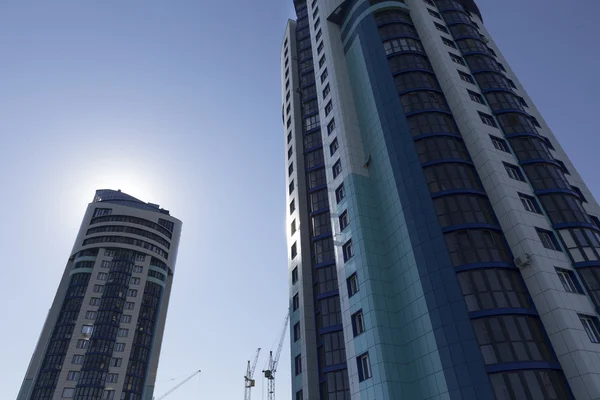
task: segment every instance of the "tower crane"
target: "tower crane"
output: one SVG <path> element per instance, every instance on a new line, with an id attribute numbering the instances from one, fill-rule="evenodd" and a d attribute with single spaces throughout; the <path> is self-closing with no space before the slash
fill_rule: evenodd
<path id="1" fill-rule="evenodd" d="M 288 309 L 285 320 L 278 347 L 274 358 L 271 350 L 269 356 L 269 360 L 268 364 L 267 369 L 263 371 L 264 375 L 268 382 L 268 388 L 267 392 L 268 400 L 275 400 L 275 374 L 277 370 L 277 367 L 281 353 L 289 320 L 290 316 Z"/>
<path id="2" fill-rule="evenodd" d="M 196 371 L 191 375 L 175 386 L 167 392 L 157 398 L 154 398 L 154 400 L 162 400 L 164 399 L 172 393 L 197 375 L 201 372 L 201 370 L 197 370 L 199 371 Z"/>
<path id="3" fill-rule="evenodd" d="M 253 378 L 257 363 L 261 349 L 262 348 L 258 348 L 254 359 L 252 365 L 250 360 L 248 361 L 247 370 L 245 377 L 245 391 L 244 400 L 251 400 L 251 390 L 255 385 L 255 381 Z"/>

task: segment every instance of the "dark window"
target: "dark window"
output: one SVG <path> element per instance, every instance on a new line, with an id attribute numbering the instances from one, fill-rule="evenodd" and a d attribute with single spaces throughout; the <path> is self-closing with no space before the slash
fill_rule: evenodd
<path id="1" fill-rule="evenodd" d="M 509 177 L 515 180 L 526 182 L 523 174 L 519 167 L 507 163 L 503 163 L 506 171 Z"/>
<path id="2" fill-rule="evenodd" d="M 571 186 L 571 189 L 580 197 L 581 201 L 587 203 L 587 200 L 580 189 L 579 188 L 575 186 Z"/>
<path id="3" fill-rule="evenodd" d="M 600 219 L 598 217 L 590 215 L 588 215 L 588 216 L 593 223 L 596 227 L 600 228 Z"/>
<path id="4" fill-rule="evenodd" d="M 444 12 L 444 18 L 446 22 L 447 25 L 457 23 L 473 24 L 469 18 L 465 13 L 458 11 L 446 11 L 448 12 Z"/>
<path id="5" fill-rule="evenodd" d="M 296 220 L 293 220 L 291 224 L 291 235 L 294 235 L 296 231 Z"/>
<path id="6" fill-rule="evenodd" d="M 404 112 L 409 113 L 417 111 L 434 109 L 449 110 L 449 108 L 444 95 L 437 92 L 425 91 L 419 91 L 401 95 L 400 97 Z"/>
<path id="7" fill-rule="evenodd" d="M 497 399 L 568 399 L 572 397 L 567 388 L 563 374 L 559 371 L 549 370 L 526 370 L 524 371 L 494 373 L 490 375 L 491 380 Z"/>
<path id="8" fill-rule="evenodd" d="M 342 364 L 346 361 L 345 354 L 345 345 L 343 332 L 339 331 L 337 332 L 327 333 L 322 335 L 323 345 L 319 349 L 319 357 L 322 363 L 323 361 L 325 366 L 329 366 Z"/>
<path id="9" fill-rule="evenodd" d="M 596 267 L 591 267 L 589 268 L 579 268 L 578 271 L 579 275 L 591 298 L 596 307 L 600 307 L 600 269 Z"/>
<path id="10" fill-rule="evenodd" d="M 291 215 L 295 210 L 295 200 L 292 200 L 289 206 L 290 212 Z"/>
<path id="11" fill-rule="evenodd" d="M 481 112 L 478 112 L 479 115 L 482 122 L 487 125 L 494 127 L 497 127 L 497 125 L 495 121 L 492 116 Z"/>
<path id="12" fill-rule="evenodd" d="M 310 212 L 315 212 L 324 209 L 328 207 L 328 201 L 327 190 L 323 189 L 313 193 L 309 194 L 310 200 Z"/>
<path id="13" fill-rule="evenodd" d="M 498 120 L 505 134 L 524 133 L 533 133 L 537 134 L 537 131 L 530 119 L 525 116 L 521 114 L 513 113 L 506 113 L 498 116 Z"/>
<path id="14" fill-rule="evenodd" d="M 336 152 L 338 150 L 339 146 L 337 138 L 335 138 L 330 145 L 330 155 L 333 156 Z"/>
<path id="15" fill-rule="evenodd" d="M 449 53 L 450 57 L 452 60 L 454 62 L 460 65 L 465 66 L 465 63 L 462 57 L 459 56 L 452 53 Z"/>
<path id="16" fill-rule="evenodd" d="M 479 85 L 482 90 L 495 89 L 499 89 L 512 90 L 512 86 L 510 84 L 508 79 L 504 76 L 498 73 L 488 72 L 480 73 L 476 74 L 476 79 Z"/>
<path id="17" fill-rule="evenodd" d="M 475 92 L 468 90 L 467 91 L 471 100 L 480 104 L 484 104 L 485 106 L 485 103 L 482 96 L 479 94 Z"/>
<path id="18" fill-rule="evenodd" d="M 347 278 L 348 293 L 349 297 L 351 297 L 359 291 L 359 285 L 357 275 L 358 274 L 354 273 Z"/>
<path id="19" fill-rule="evenodd" d="M 534 213 L 541 214 L 541 211 L 536 199 L 534 197 L 530 196 L 520 193 L 518 193 L 519 197 L 524 208 L 526 210 Z"/>
<path id="20" fill-rule="evenodd" d="M 335 119 L 332 118 L 332 119 L 329 123 L 327 127 L 328 134 L 330 134 L 334 131 L 336 126 L 335 123 Z"/>
<path id="21" fill-rule="evenodd" d="M 555 358 L 546 340 L 540 320 L 532 316 L 511 315 L 473 319 L 472 324 L 486 365 L 491 364 L 530 361 L 555 361 Z"/>
<path id="22" fill-rule="evenodd" d="M 418 38 L 418 34 L 413 26 L 401 23 L 392 23 L 379 27 L 379 32 L 382 39 L 386 39 L 398 37 L 403 37 L 410 36 Z"/>
<path id="23" fill-rule="evenodd" d="M 343 253 L 344 261 L 346 262 L 351 258 L 354 256 L 354 252 L 352 240 L 348 240 L 343 246 Z"/>
<path id="24" fill-rule="evenodd" d="M 412 137 L 431 133 L 453 133 L 458 134 L 459 132 L 454 120 L 450 115 L 439 113 L 427 113 L 425 114 L 419 114 L 408 118 L 409 125 Z"/>
<path id="25" fill-rule="evenodd" d="M 475 39 L 468 38 L 466 39 L 462 39 L 457 42 L 460 49 L 463 54 L 466 54 L 476 52 L 485 53 L 489 53 L 489 50 L 487 46 L 479 40 Z"/>
<path id="26" fill-rule="evenodd" d="M 288 159 L 290 159 L 293 154 L 293 147 L 291 146 L 288 150 Z"/>
<path id="27" fill-rule="evenodd" d="M 425 52 L 420 41 L 415 39 L 409 38 L 398 38 L 389 40 L 383 42 L 384 48 L 386 55 L 402 52 L 411 51 Z"/>
<path id="28" fill-rule="evenodd" d="M 543 138 L 531 137 L 518 137 L 509 139 L 517 158 L 521 161 L 527 161 L 539 159 L 551 160 L 553 158 Z"/>
<path id="29" fill-rule="evenodd" d="M 442 25 L 438 23 L 434 23 L 435 26 L 438 31 L 448 34 L 449 32 L 447 28 Z"/>
<path id="30" fill-rule="evenodd" d="M 371 372 L 370 363 L 368 353 L 366 353 L 356 358 L 358 359 L 357 360 L 359 376 L 359 381 L 363 381 L 368 379 L 372 377 Z"/>
<path id="31" fill-rule="evenodd" d="M 472 76 L 468 74 L 461 71 L 457 71 L 459 75 L 460 79 L 466 82 L 471 84 L 475 84 L 475 82 Z"/>
<path id="32" fill-rule="evenodd" d="M 502 92 L 490 92 L 485 95 L 488 103 L 490 107 L 493 111 L 518 110 L 524 110 L 516 95 L 510 93 Z"/>
<path id="33" fill-rule="evenodd" d="M 429 14 L 433 17 L 441 20 L 442 19 L 440 14 L 435 11 L 431 10 L 432 9 L 427 8 Z"/>
<path id="34" fill-rule="evenodd" d="M 566 165 L 562 161 L 555 159 L 553 160 L 560 165 L 561 169 L 564 174 L 570 175 L 570 173 L 566 167 Z"/>
<path id="35" fill-rule="evenodd" d="M 293 161 L 288 167 L 288 176 L 291 176 L 294 170 L 293 163 Z"/>
<path id="36" fill-rule="evenodd" d="M 322 144 L 321 137 L 321 131 L 317 131 L 306 135 L 304 135 L 304 146 L 305 150 L 311 149 Z"/>
<path id="37" fill-rule="evenodd" d="M 339 219 L 340 232 L 342 231 L 348 226 L 350 222 L 347 209 L 339 216 L 338 220 Z"/>
<path id="38" fill-rule="evenodd" d="M 390 22 L 398 22 L 398 21 L 407 23 L 412 24 L 412 20 L 408 14 L 404 12 L 391 10 L 386 10 L 386 11 L 375 13 L 375 21 L 377 25 L 381 25 Z"/>
<path id="39" fill-rule="evenodd" d="M 360 310 L 352 315 L 351 317 L 353 332 L 355 337 L 361 334 L 365 331 L 364 317 L 362 311 L 363 310 Z"/>
<path id="40" fill-rule="evenodd" d="M 561 189 L 571 189 L 571 187 L 564 175 L 557 166 L 549 164 L 531 164 L 523 166 L 528 178 L 535 190 L 554 189 L 560 188 Z"/>
<path id="41" fill-rule="evenodd" d="M 327 69 L 324 69 L 323 73 L 321 75 L 320 79 L 321 83 L 324 83 L 328 76 L 328 72 Z"/>
<path id="42" fill-rule="evenodd" d="M 400 54 L 389 57 L 388 62 L 391 72 L 395 74 L 396 73 L 414 69 L 421 69 L 433 72 L 433 69 L 428 59 L 424 56 L 419 54 L 414 54 L 410 53 L 408 54 Z"/>
<path id="43" fill-rule="evenodd" d="M 565 291 L 573 293 L 583 294 L 583 291 L 573 271 L 568 270 L 559 268 L 555 268 L 558 276 L 565 290 Z"/>
<path id="44" fill-rule="evenodd" d="M 553 224 L 558 224 L 572 222 L 588 222 L 588 217 L 580 200 L 576 196 L 563 193 L 558 193 L 554 194 L 548 194 L 540 197 L 543 206 Z"/>
<path id="45" fill-rule="evenodd" d="M 294 342 L 298 341 L 300 338 L 300 322 L 299 322 L 295 324 L 293 328 L 294 340 Z"/>
<path id="46" fill-rule="evenodd" d="M 297 392 L 296 393 L 295 400 L 303 400 L 303 391 L 301 390 Z"/>
<path id="47" fill-rule="evenodd" d="M 394 79 L 397 91 L 401 93 L 417 89 L 434 89 L 436 90 L 440 88 L 435 76 L 425 72 L 416 71 L 414 72 L 408 72 L 401 74 L 395 76 Z"/>
<path id="48" fill-rule="evenodd" d="M 287 143 L 289 144 L 291 142 L 292 138 L 292 133 L 290 132 L 287 136 Z"/>
<path id="49" fill-rule="evenodd" d="M 536 228 L 536 230 L 540 239 L 542 243 L 545 248 L 557 251 L 561 251 L 557 240 L 553 232 L 541 229 L 542 228 Z"/>
<path id="50" fill-rule="evenodd" d="M 333 297 L 329 297 L 324 299 L 318 300 L 318 306 L 320 310 L 320 317 L 317 321 L 317 328 L 321 329 L 329 327 L 336 325 L 340 325 L 342 322 L 340 308 L 340 303 L 339 296 L 335 296 Z"/>
<path id="51" fill-rule="evenodd" d="M 325 239 L 316 241 L 313 245 L 314 263 L 317 264 L 334 261 L 335 259 L 335 251 L 333 241 L 330 237 Z"/>
<path id="52" fill-rule="evenodd" d="M 526 289 L 518 271 L 510 269 L 500 268 L 486 268 L 482 269 L 470 270 L 460 272 L 457 276 L 469 312 L 493 309 L 510 308 L 531 308 L 532 306 Z"/>
<path id="53" fill-rule="evenodd" d="M 301 355 L 299 355 L 295 357 L 294 370 L 295 368 L 295 375 L 299 375 L 302 371 Z"/>
<path id="54" fill-rule="evenodd" d="M 326 56 L 324 55 L 320 58 L 319 63 L 319 67 L 322 68 L 326 61 Z"/>
<path id="55" fill-rule="evenodd" d="M 315 167 L 320 166 L 324 164 L 323 150 L 324 149 L 320 148 L 313 151 L 306 153 L 305 158 L 305 168 L 309 169 Z"/>
<path id="56" fill-rule="evenodd" d="M 318 46 L 317 49 L 318 54 L 321 54 L 322 50 L 323 52 L 324 46 L 323 42 L 322 41 Z"/>
<path id="57" fill-rule="evenodd" d="M 473 72 L 493 72 L 502 73 L 498 63 L 494 58 L 489 55 L 478 54 L 476 55 L 471 55 L 465 56 L 468 65 Z"/>
<path id="58" fill-rule="evenodd" d="M 291 248 L 291 258 L 294 259 L 297 255 L 297 245 L 298 244 L 294 243 Z"/>
<path id="59" fill-rule="evenodd" d="M 422 139 L 415 142 L 416 149 L 421 163 L 425 163 L 433 161 L 444 160 L 459 160 L 471 161 L 463 141 L 457 138 L 449 136 L 436 136 Z"/>
<path id="60" fill-rule="evenodd" d="M 315 41 L 318 42 L 322 35 L 322 32 L 320 28 L 315 36 Z"/>
<path id="61" fill-rule="evenodd" d="M 507 144 L 505 140 L 494 136 L 490 135 L 491 140 L 493 144 L 496 149 L 505 152 L 510 153 L 510 151 Z"/>
<path id="62" fill-rule="evenodd" d="M 513 262 L 506 247 L 505 241 L 502 235 L 496 231 L 481 229 L 467 229 L 446 233 L 444 237 L 454 266 L 458 266 L 470 264 L 493 262 Z"/>
<path id="63" fill-rule="evenodd" d="M 463 38 L 471 36 L 472 37 L 480 37 L 480 35 L 476 28 L 468 24 L 455 24 L 449 27 L 451 32 L 455 39 Z"/>
<path id="64" fill-rule="evenodd" d="M 298 279 L 298 267 L 295 267 L 292 271 L 292 284 L 293 284 L 297 283 Z"/>
<path id="65" fill-rule="evenodd" d="M 331 232 L 331 220 L 329 212 L 323 213 L 312 217 L 312 233 L 313 237 L 330 234 Z"/>
<path id="66" fill-rule="evenodd" d="M 297 293 L 293 296 L 292 307 L 293 311 L 296 311 L 299 307 L 299 293 Z"/>
<path id="67" fill-rule="evenodd" d="M 446 227 L 465 224 L 480 223 L 495 224 L 497 223 L 494 217 L 489 201 L 484 197 L 476 195 L 462 194 L 445 196 L 434 199 L 434 206 L 436 210 L 439 222 L 442 227 Z"/>
<path id="68" fill-rule="evenodd" d="M 585 315 L 579 314 L 579 317 L 583 327 L 592 343 L 600 343 L 600 324 L 598 318 L 594 316 Z"/>
<path id="69" fill-rule="evenodd" d="M 294 189 L 294 181 L 292 180 L 289 185 L 289 194 L 291 195 L 293 193 Z"/>
<path id="70" fill-rule="evenodd" d="M 338 203 L 345 197 L 345 191 L 343 183 L 335 190 L 337 204 Z"/>
<path id="71" fill-rule="evenodd" d="M 455 43 L 453 41 L 443 37 L 441 37 L 443 43 L 447 46 L 455 49 L 457 48 Z"/>
<path id="72" fill-rule="evenodd" d="M 304 130 L 307 131 L 317 128 L 320 126 L 320 121 L 319 114 L 317 114 L 312 116 L 304 118 Z"/>
<path id="73" fill-rule="evenodd" d="M 337 272 L 335 265 L 328 265 L 330 266 L 321 267 L 316 270 L 317 284 L 315 289 L 315 293 L 320 294 L 331 292 L 338 290 Z"/>
<path id="74" fill-rule="evenodd" d="M 323 90 L 322 97 L 323 95 L 323 99 L 325 99 L 328 95 L 330 92 L 330 87 L 328 83 Z"/>
<path id="75" fill-rule="evenodd" d="M 333 174 L 333 178 L 336 178 L 342 171 L 342 169 L 341 160 L 337 160 L 335 164 L 333 165 L 332 170 Z"/>
<path id="76" fill-rule="evenodd" d="M 449 163 L 447 164 L 441 164 L 430 166 L 424 169 L 425 176 L 428 183 L 430 192 L 435 193 L 443 191 L 458 189 L 482 189 L 477 175 L 473 167 L 469 165 L 454 163 Z"/>
<path id="77" fill-rule="evenodd" d="M 326 185 L 326 173 L 324 168 L 320 168 L 320 169 L 313 171 L 309 172 L 307 177 L 308 185 L 309 190 L 315 189 L 315 188 Z"/>
<path id="78" fill-rule="evenodd" d="M 559 230 L 560 235 L 570 255 L 574 262 L 596 261 L 600 260 L 600 234 L 595 230 L 588 228 L 571 228 L 569 229 L 563 229 Z"/>

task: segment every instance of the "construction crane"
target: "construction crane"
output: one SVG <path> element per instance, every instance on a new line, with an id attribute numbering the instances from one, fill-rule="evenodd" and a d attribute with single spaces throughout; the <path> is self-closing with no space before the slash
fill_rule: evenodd
<path id="1" fill-rule="evenodd" d="M 250 360 L 248 361 L 247 370 L 245 377 L 245 391 L 244 400 L 251 400 L 251 390 L 255 385 L 255 381 L 253 378 L 255 370 L 258 360 L 261 349 L 262 348 L 258 348 L 254 359 L 252 365 Z"/>
<path id="2" fill-rule="evenodd" d="M 283 345 L 290 316 L 288 311 L 285 320 L 278 347 L 274 358 L 271 350 L 269 356 L 269 360 L 267 369 L 263 371 L 264 375 L 268 382 L 268 388 L 267 392 L 268 400 L 275 400 L 275 375 L 277 368 Z"/>
<path id="3" fill-rule="evenodd" d="M 164 394 L 157 398 L 154 398 L 154 400 L 162 400 L 178 389 L 201 372 L 201 370 L 197 370 L 199 371 L 196 371 L 177 385 Z"/>

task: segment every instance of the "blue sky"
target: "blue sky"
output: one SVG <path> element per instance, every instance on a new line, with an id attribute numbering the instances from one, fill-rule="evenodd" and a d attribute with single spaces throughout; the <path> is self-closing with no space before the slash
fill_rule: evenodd
<path id="1" fill-rule="evenodd" d="M 0 179 L 4 229 L 0 232 L 4 259 L 3 312 L 0 387 L 7 398 L 15 398 L 86 207 L 96 188 L 119 188 L 144 200 L 159 203 L 185 222 L 155 395 L 163 393 L 177 382 L 169 379 L 188 375 L 200 367 L 202 375 L 170 396 L 169 400 L 241 398 L 245 363 L 260 345 L 265 356 L 278 339 L 288 301 L 285 231 L 285 157 L 281 110 L 279 52 L 286 19 L 293 16 L 292 0 L 208 2 L 195 0 L 163 1 L 108 1 L 55 0 L 51 2 L 4 1 L 0 6 L 0 133 Z M 600 190 L 596 163 L 600 137 L 595 119 L 600 105 L 598 76 L 600 27 L 595 21 L 600 5 L 596 0 L 580 0 L 568 4 L 557 0 L 478 0 L 489 30 L 593 192 Z M 278 400 L 290 400 L 289 348 L 286 342 L 278 379 Z M 253 397 L 261 399 L 261 380 Z M 263 368 L 266 358 L 262 356 L 258 370 Z"/>

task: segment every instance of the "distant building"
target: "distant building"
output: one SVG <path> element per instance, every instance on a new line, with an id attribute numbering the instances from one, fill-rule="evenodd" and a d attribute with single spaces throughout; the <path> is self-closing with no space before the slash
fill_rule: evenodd
<path id="1" fill-rule="evenodd" d="M 88 207 L 55 297 L 17 399 L 24 400 L 80 399 L 123 400 L 152 400 L 153 393 L 182 223 L 157 205 L 143 202 L 120 191 L 98 190 L 93 201 Z"/>
<path id="2" fill-rule="evenodd" d="M 484 26 L 480 13 L 473 0 L 294 0 L 297 20 L 288 22 L 281 50 L 283 121 L 285 129 L 293 400 L 395 399 L 600 399 L 600 335 L 597 308 L 600 304 L 600 208 Z"/>

